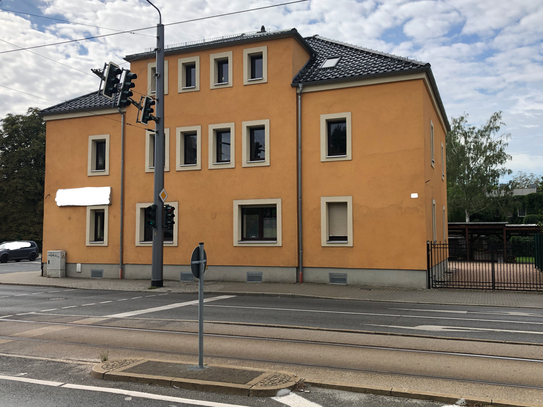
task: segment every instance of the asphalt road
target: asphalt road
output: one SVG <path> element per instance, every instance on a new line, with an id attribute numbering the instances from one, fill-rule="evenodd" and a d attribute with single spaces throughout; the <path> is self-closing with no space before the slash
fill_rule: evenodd
<path id="1" fill-rule="evenodd" d="M 41 270 L 41 257 L 33 262 L 26 260 L 22 260 L 19 262 L 15 261 L 11 261 L 6 263 L 0 263 L 0 274 L 4 274 L 9 273 L 27 271 L 37 271 Z"/>
<path id="2" fill-rule="evenodd" d="M 217 363 L 227 360 L 242 366 L 263 367 L 298 372 L 300 377 L 316 377 L 330 381 L 359 381 L 393 387 L 410 386 L 429 391 L 439 389 L 443 392 L 475 392 L 482 387 L 485 393 L 502 400 L 521 388 L 541 396 L 543 369 L 541 346 L 543 310 L 428 305 L 249 296 L 209 295 L 205 304 L 206 363 Z M 184 361 L 194 360 L 197 353 L 197 296 L 193 294 L 146 292 L 124 292 L 17 286 L 0 286 L 0 355 L 96 362 L 103 354 L 115 358 L 138 357 Z M 86 392 L 93 392 L 88 403 L 102 403 L 114 393 L 59 385 L 49 387 L 46 393 L 51 405 L 70 405 L 70 397 L 81 397 Z M 353 395 L 316 389 L 298 396 L 322 406 L 364 406 L 362 399 L 352 400 Z M 4 375 L 5 362 L 0 369 L 0 380 L 10 385 L 2 386 L 6 400 L 16 400 L 19 394 L 40 393 L 37 383 L 26 383 L 4 378 L 30 372 L 15 369 Z M 61 383 L 74 383 L 75 374 L 67 378 L 37 372 L 34 377 Z M 83 372 L 81 381 L 88 385 L 91 379 Z M 252 406 L 244 399 L 231 404 Z M 367 405 L 378 406 L 379 401 L 369 400 Z M 395 405 L 389 400 L 384 400 L 382 405 Z M 100 386 L 111 386 L 111 382 L 100 382 Z M 291 405 L 281 404 L 255 404 L 267 406 Z M 400 405 L 409 405 L 402 399 Z"/>
<path id="3" fill-rule="evenodd" d="M 539 344 L 543 344 L 543 310 L 444 305 L 366 302 L 312 299 L 245 296 L 207 296 L 205 311 L 205 321 L 232 322 L 247 324 L 262 324 L 270 326 L 301 327 L 374 333 L 391 333 L 405 335 L 422 335 L 436 337 Z M 198 308 L 194 303 L 186 304 L 197 299 L 197 295 L 191 294 L 140 293 L 82 290 L 53 289 L 41 287 L 0 287 L 0 316 L 28 313 L 101 317 L 122 314 L 127 317 L 138 317 L 162 320 L 198 320 Z"/>

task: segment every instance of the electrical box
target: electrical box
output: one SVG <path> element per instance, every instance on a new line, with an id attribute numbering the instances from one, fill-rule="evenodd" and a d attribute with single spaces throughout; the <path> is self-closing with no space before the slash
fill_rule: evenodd
<path id="1" fill-rule="evenodd" d="M 64 278 L 66 275 L 66 252 L 61 250 L 55 251 L 47 251 L 47 277 L 54 278 Z"/>

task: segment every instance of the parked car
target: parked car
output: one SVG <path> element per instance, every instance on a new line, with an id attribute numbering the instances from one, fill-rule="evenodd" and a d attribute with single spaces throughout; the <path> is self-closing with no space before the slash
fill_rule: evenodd
<path id="1" fill-rule="evenodd" d="M 34 261 L 38 256 L 38 248 L 37 244 L 33 241 L 14 241 L 12 242 L 5 242 L 0 244 L 0 262 L 4 263 L 11 260 L 19 261 L 23 259 L 27 259 L 30 261 Z"/>

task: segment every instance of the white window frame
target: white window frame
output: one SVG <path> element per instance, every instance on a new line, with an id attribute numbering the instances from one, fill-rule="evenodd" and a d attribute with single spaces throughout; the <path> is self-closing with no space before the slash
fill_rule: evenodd
<path id="1" fill-rule="evenodd" d="M 210 54 L 210 89 L 220 89 L 233 86 L 233 54 L 231 50 L 226 52 L 216 53 Z M 228 59 L 228 82 L 219 84 L 216 82 L 217 76 L 217 61 L 227 59 Z"/>
<path id="2" fill-rule="evenodd" d="M 352 196 L 331 196 L 327 197 L 321 197 L 321 247 L 353 247 L 354 243 L 353 238 L 353 223 L 352 200 Z M 329 241 L 329 218 L 328 203 L 337 203 L 335 202 L 347 203 L 347 241 Z"/>
<path id="3" fill-rule="evenodd" d="M 247 121 L 242 122 L 242 167 L 253 167 L 270 166 L 270 120 L 268 119 L 261 120 Z M 264 125 L 265 131 L 265 159 L 261 161 L 250 161 L 250 129 L 256 127 L 260 127 Z"/>
<path id="4" fill-rule="evenodd" d="M 147 242 L 143 241 L 144 226 L 143 228 L 141 227 L 145 225 L 145 209 L 154 203 L 136 203 L 136 221 L 135 246 L 140 247 L 152 247 L 152 241 Z M 179 203 L 176 201 L 172 202 L 165 202 L 164 205 L 169 205 L 175 208 L 175 213 L 173 233 L 173 241 L 171 242 L 164 241 L 163 246 L 166 247 L 178 247 L 178 241 L 179 207 Z"/>
<path id="5" fill-rule="evenodd" d="M 445 162 L 444 145 L 442 141 L 441 144 L 441 165 L 442 175 L 441 177 L 444 182 L 445 179 Z"/>
<path id="6" fill-rule="evenodd" d="M 432 120 L 430 120 L 430 139 L 431 159 L 431 164 L 432 168 L 435 168 L 435 158 L 434 143 L 435 145 L 434 138 L 434 126 Z"/>
<path id="7" fill-rule="evenodd" d="M 184 171 L 201 170 L 201 160 L 202 154 L 201 150 L 202 146 L 201 135 L 201 125 L 196 126 L 180 127 L 176 128 L 176 171 Z M 197 151 L 196 164 L 184 164 L 184 140 L 183 138 L 185 133 L 193 133 L 196 132 L 197 138 Z"/>
<path id="8" fill-rule="evenodd" d="M 208 169 L 216 169 L 235 168 L 235 123 L 224 123 L 220 124 L 210 124 L 208 127 Z M 221 130 L 230 130 L 231 137 L 230 142 L 230 162 L 216 162 L 216 150 L 217 146 L 216 137 L 216 132 Z"/>
<path id="9" fill-rule="evenodd" d="M 261 199 L 239 200 L 233 200 L 233 245 L 237 247 L 278 247 L 282 246 L 282 219 L 281 198 L 275 199 Z M 241 226 L 242 216 L 242 208 L 248 206 L 271 206 L 276 205 L 277 221 L 277 241 L 242 241 L 242 230 Z"/>
<path id="10" fill-rule="evenodd" d="M 147 94 L 152 95 L 156 95 L 156 88 L 154 91 L 152 87 L 156 87 L 156 78 L 154 77 L 153 68 L 156 73 L 156 62 L 148 62 L 147 77 Z M 168 79 L 169 75 L 168 60 L 164 60 L 164 93 L 168 95 Z"/>
<path id="11" fill-rule="evenodd" d="M 153 161 L 151 158 L 151 154 L 154 154 L 154 145 L 151 141 L 155 138 L 154 137 L 155 132 L 147 130 L 145 138 L 145 172 L 154 173 L 154 166 L 150 166 Z M 165 145 L 165 161 L 164 171 L 169 171 L 169 156 L 170 146 L 169 129 L 164 129 Z"/>
<path id="12" fill-rule="evenodd" d="M 437 234 L 436 215 L 436 202 L 433 198 L 432 200 L 432 236 L 433 242 L 437 242 Z"/>
<path id="13" fill-rule="evenodd" d="M 321 162 L 341 161 L 352 160 L 352 135 L 351 112 L 344 112 L 340 113 L 324 114 L 320 115 Z M 346 155 L 338 156 L 328 156 L 328 122 L 338 120 L 340 119 L 345 119 L 346 123 L 347 138 L 346 141 Z"/>
<path id="14" fill-rule="evenodd" d="M 182 58 L 178 59 L 178 93 L 193 92 L 200 90 L 200 56 L 194 56 L 190 57 Z M 190 64 L 195 64 L 195 86 L 189 87 L 186 86 L 186 66 Z"/>
<path id="15" fill-rule="evenodd" d="M 262 46 L 260 47 L 249 48 L 243 50 L 243 73 L 244 85 L 251 85 L 258 84 L 267 83 L 267 46 Z M 263 69 L 262 78 L 251 79 L 251 57 L 259 54 L 262 55 L 262 61 Z"/>
<path id="16" fill-rule="evenodd" d="M 108 217 L 109 205 L 98 205 L 94 206 L 86 206 L 86 246 L 93 247 L 104 247 L 108 246 Z M 104 238 L 103 242 L 94 242 L 94 214 L 96 210 L 104 210 Z"/>
<path id="17" fill-rule="evenodd" d="M 88 143 L 88 167 L 87 176 L 105 176 L 109 175 L 110 139 L 110 134 L 104 134 L 102 135 L 93 135 L 89 136 Z M 95 170 L 96 152 L 96 142 L 105 141 L 105 170 Z"/>

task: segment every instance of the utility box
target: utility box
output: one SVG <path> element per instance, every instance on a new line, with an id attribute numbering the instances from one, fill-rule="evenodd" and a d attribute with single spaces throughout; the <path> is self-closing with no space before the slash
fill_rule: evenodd
<path id="1" fill-rule="evenodd" d="M 61 250 L 55 251 L 47 251 L 47 277 L 54 278 L 64 278 L 66 275 L 66 252 Z"/>

